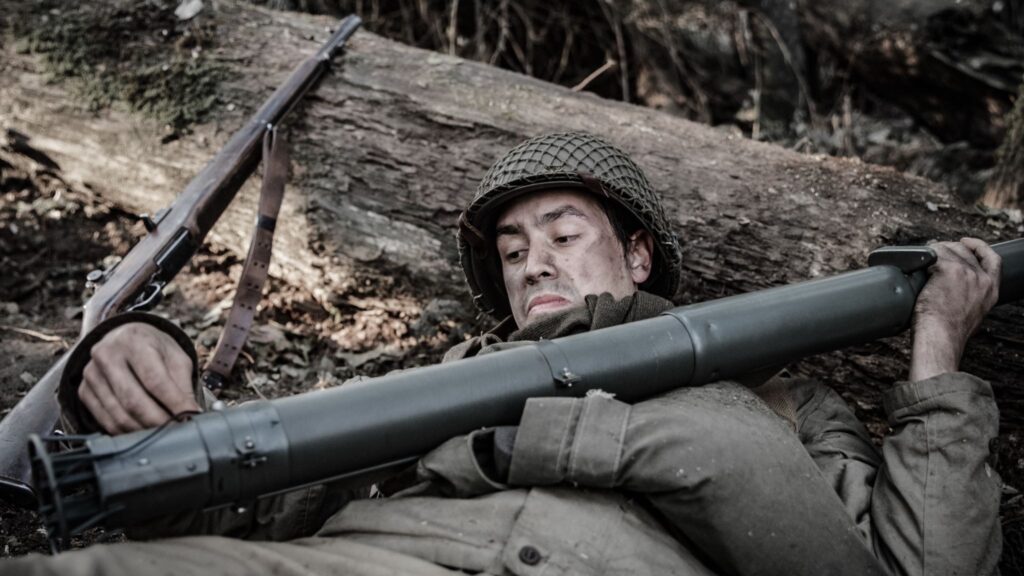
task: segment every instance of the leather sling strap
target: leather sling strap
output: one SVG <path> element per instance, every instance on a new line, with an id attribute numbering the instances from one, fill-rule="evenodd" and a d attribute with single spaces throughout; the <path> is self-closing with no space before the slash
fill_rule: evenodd
<path id="1" fill-rule="evenodd" d="M 207 388 L 216 391 L 222 388 L 229 378 L 233 367 L 246 341 L 262 296 L 262 289 L 266 280 L 272 252 L 272 244 L 276 221 L 283 198 L 289 163 L 287 145 L 284 139 L 278 136 L 276 126 L 266 130 L 263 142 L 263 155 L 264 167 L 257 222 L 227 322 L 212 355 L 204 367 L 201 378 Z"/>

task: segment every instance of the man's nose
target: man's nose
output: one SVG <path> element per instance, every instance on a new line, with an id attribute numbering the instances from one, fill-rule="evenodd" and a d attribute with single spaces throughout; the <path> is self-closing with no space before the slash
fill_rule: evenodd
<path id="1" fill-rule="evenodd" d="M 545 247 L 539 247 L 528 250 L 527 255 L 525 273 L 526 279 L 528 283 L 533 284 L 540 280 L 555 277 L 557 271 L 552 252 Z"/>

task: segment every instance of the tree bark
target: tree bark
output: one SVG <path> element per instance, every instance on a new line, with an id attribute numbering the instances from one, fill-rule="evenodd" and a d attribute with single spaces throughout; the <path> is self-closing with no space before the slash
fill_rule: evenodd
<path id="1" fill-rule="evenodd" d="M 662 197 L 684 245 L 684 282 L 677 301 L 695 301 L 831 274 L 865 265 L 867 253 L 875 247 L 973 235 L 992 241 L 1016 236 L 1015 228 L 989 226 L 983 216 L 959 207 L 947 191 L 930 182 L 852 160 L 800 155 L 647 109 L 593 97 L 488 66 L 401 45 L 360 31 L 336 66 L 285 127 L 293 149 L 293 174 L 279 221 L 272 273 L 305 287 L 323 300 L 360 270 L 409 276 L 432 297 L 455 298 L 471 306 L 457 262 L 453 225 L 491 161 L 526 137 L 556 130 L 583 130 L 600 134 L 628 151 L 645 170 Z M 38 58 L 3 49 L 0 118 L 5 126 L 33 136 L 32 145 L 54 158 L 67 178 L 85 183 L 102 196 L 130 210 L 151 213 L 170 202 L 216 150 L 302 58 L 314 52 L 335 20 L 300 14 L 273 12 L 233 0 L 222 0 L 201 15 L 217 27 L 217 43 L 207 54 L 231 71 L 213 119 L 182 138 L 162 144 L 162 126 L 116 108 L 93 113 L 81 108 L 67 85 L 48 82 Z M 1024 425 L 1024 396 L 1014 375 L 1024 372 L 1018 306 L 997 312 L 971 350 L 967 367 L 995 382 L 1009 431 Z M 801 370 L 826 376 L 877 418 L 879 391 L 906 374 L 905 340 L 896 339 L 808 362 Z M 255 217 L 255 184 L 250 184 L 215 229 L 211 240 L 243 253 Z"/>

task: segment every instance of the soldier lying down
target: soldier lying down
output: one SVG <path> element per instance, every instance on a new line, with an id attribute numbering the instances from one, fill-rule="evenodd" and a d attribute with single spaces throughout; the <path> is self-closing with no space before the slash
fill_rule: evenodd
<path id="1" fill-rule="evenodd" d="M 98 546 L 49 558 L 36 556 L 1 563 L 4 573 L 77 575 L 96 574 L 524 574 L 992 574 L 1000 556 L 999 478 L 987 464 L 989 441 L 997 436 L 998 415 L 989 383 L 957 370 L 966 341 L 997 299 L 1000 259 L 984 242 L 967 239 L 932 246 L 939 256 L 915 309 L 913 354 L 908 379 L 885 393 L 884 404 L 892 431 L 879 450 L 840 396 L 817 382 L 776 377 L 754 389 L 728 382 L 681 390 L 631 406 L 603 395 L 529 400 L 518 428 L 485 429 L 444 443 L 419 461 L 412 486 L 388 498 L 366 499 L 335 485 L 319 486 L 262 501 L 246 510 L 183 514 L 133 531 L 136 537 L 163 539 Z M 586 133 L 558 133 L 531 139 L 512 150 L 491 168 L 458 224 L 461 261 L 477 304 L 502 322 L 492 331 L 452 348 L 446 361 L 650 317 L 672 306 L 681 272 L 679 247 L 658 198 L 639 168 L 620 150 Z M 81 373 L 61 393 L 66 423 L 78 432 L 99 430 L 118 434 L 162 424 L 178 413 L 202 409 L 205 400 L 196 383 L 196 355 L 189 339 L 168 321 L 137 314 L 99 326 L 69 365 Z"/>

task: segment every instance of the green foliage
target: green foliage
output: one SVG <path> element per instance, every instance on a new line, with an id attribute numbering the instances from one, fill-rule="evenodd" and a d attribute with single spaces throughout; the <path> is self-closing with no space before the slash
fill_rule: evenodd
<path id="1" fill-rule="evenodd" d="M 197 19 L 186 23 L 179 22 L 173 13 L 175 4 L 164 0 L 115 0 L 75 3 L 58 0 L 36 0 L 22 17 L 15 18 L 12 30 L 16 49 L 42 56 L 49 74 L 56 80 L 70 80 L 86 106 L 94 110 L 105 108 L 116 102 L 124 102 L 132 111 L 137 111 L 165 123 L 177 133 L 203 119 L 215 105 L 218 85 L 224 72 L 204 54 L 214 30 Z"/>

